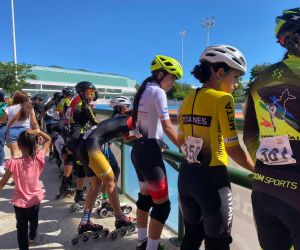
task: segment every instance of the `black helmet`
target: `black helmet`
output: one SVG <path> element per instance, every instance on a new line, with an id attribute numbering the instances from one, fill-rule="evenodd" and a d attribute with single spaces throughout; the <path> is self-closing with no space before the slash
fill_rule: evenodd
<path id="1" fill-rule="evenodd" d="M 96 88 L 91 82 L 85 81 L 84 81 L 77 83 L 77 85 L 75 87 L 76 92 L 80 95 L 81 90 L 82 91 L 85 91 L 87 89 L 94 89 L 96 92 Z"/>
<path id="2" fill-rule="evenodd" d="M 61 92 L 56 92 L 53 94 L 53 98 L 56 103 L 58 103 L 63 97 L 63 93 Z"/>
<path id="3" fill-rule="evenodd" d="M 300 8 L 296 8 L 288 10 L 284 10 L 282 15 L 277 17 L 276 20 L 277 24 L 275 30 L 275 34 L 277 39 L 281 46 L 287 48 L 290 53 L 300 56 Z"/>
<path id="4" fill-rule="evenodd" d="M 69 87 L 66 87 L 62 89 L 62 93 L 65 95 L 73 97 L 75 94 L 75 93 L 73 89 Z"/>
<path id="5" fill-rule="evenodd" d="M 41 95 L 39 94 L 37 94 L 33 96 L 30 98 L 32 101 L 38 100 L 36 101 L 43 101 L 43 99 Z"/>

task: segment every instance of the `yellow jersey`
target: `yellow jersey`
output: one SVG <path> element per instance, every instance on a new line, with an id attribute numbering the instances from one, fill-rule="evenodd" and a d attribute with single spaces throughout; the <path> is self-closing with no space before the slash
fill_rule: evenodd
<path id="1" fill-rule="evenodd" d="M 178 136 L 185 139 L 189 136 L 191 136 L 203 139 L 203 144 L 200 152 L 198 155 L 198 159 L 203 165 L 212 166 L 228 165 L 228 157 L 225 148 L 235 146 L 239 144 L 235 120 L 235 110 L 233 96 L 227 93 L 210 88 L 201 88 L 192 93 L 185 98 L 182 103 L 179 112 L 179 121 Z"/>

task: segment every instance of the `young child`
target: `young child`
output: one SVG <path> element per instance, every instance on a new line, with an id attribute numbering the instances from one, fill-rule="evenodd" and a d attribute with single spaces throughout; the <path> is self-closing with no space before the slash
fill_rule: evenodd
<path id="1" fill-rule="evenodd" d="M 19 248 L 23 250 L 28 249 L 29 243 L 33 244 L 35 239 L 38 225 L 38 215 L 40 203 L 44 197 L 44 193 L 40 184 L 39 179 L 41 173 L 45 165 L 45 155 L 51 143 L 51 138 L 46 134 L 38 129 L 32 130 L 30 129 L 22 132 L 19 136 L 17 142 L 23 157 L 7 160 L 5 164 L 6 172 L 0 182 L 0 191 L 5 185 L 12 175 L 15 183 L 15 188 L 12 199 L 12 203 L 14 206 L 17 223 L 17 236 Z M 38 150 L 38 145 L 39 137 L 42 137 L 44 142 L 42 148 Z M 30 230 L 28 236 L 28 221 L 30 224 Z"/>

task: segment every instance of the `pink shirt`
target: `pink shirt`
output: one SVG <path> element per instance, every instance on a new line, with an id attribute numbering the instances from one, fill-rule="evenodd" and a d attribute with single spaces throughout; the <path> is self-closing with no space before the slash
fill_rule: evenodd
<path id="1" fill-rule="evenodd" d="M 15 184 L 15 187 L 12 199 L 12 204 L 18 207 L 25 208 L 31 207 L 35 205 L 40 203 L 44 197 L 44 193 L 41 186 L 39 179 L 41 173 L 45 165 L 45 151 L 40 149 L 33 160 L 31 157 L 23 157 L 7 160 L 5 163 L 5 168 L 12 173 Z"/>

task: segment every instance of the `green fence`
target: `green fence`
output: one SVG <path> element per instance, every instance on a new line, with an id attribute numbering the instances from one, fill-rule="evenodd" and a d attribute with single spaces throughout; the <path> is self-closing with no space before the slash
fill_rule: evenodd
<path id="1" fill-rule="evenodd" d="M 243 187 L 251 190 L 252 184 L 252 176 L 250 172 L 248 172 L 230 167 L 228 167 L 228 171 L 230 176 L 231 182 L 235 184 Z M 183 154 L 169 150 L 165 150 L 163 153 L 163 158 L 171 167 L 177 171 L 179 171 L 179 166 L 183 159 Z M 126 170 L 126 164 L 125 144 L 116 142 L 115 144 L 120 148 L 121 152 L 121 192 L 130 196 L 130 195 L 126 193 L 126 180 L 125 176 Z M 182 217 L 180 211 L 178 211 L 178 226 L 177 230 L 178 234 L 178 238 L 174 239 L 171 239 L 175 244 L 181 241 L 184 234 L 184 229 Z M 106 115 L 110 115 L 112 111 L 104 110 L 96 110 L 97 114 Z M 243 123 L 243 119 L 237 119 L 237 126 L 240 130 Z"/>

